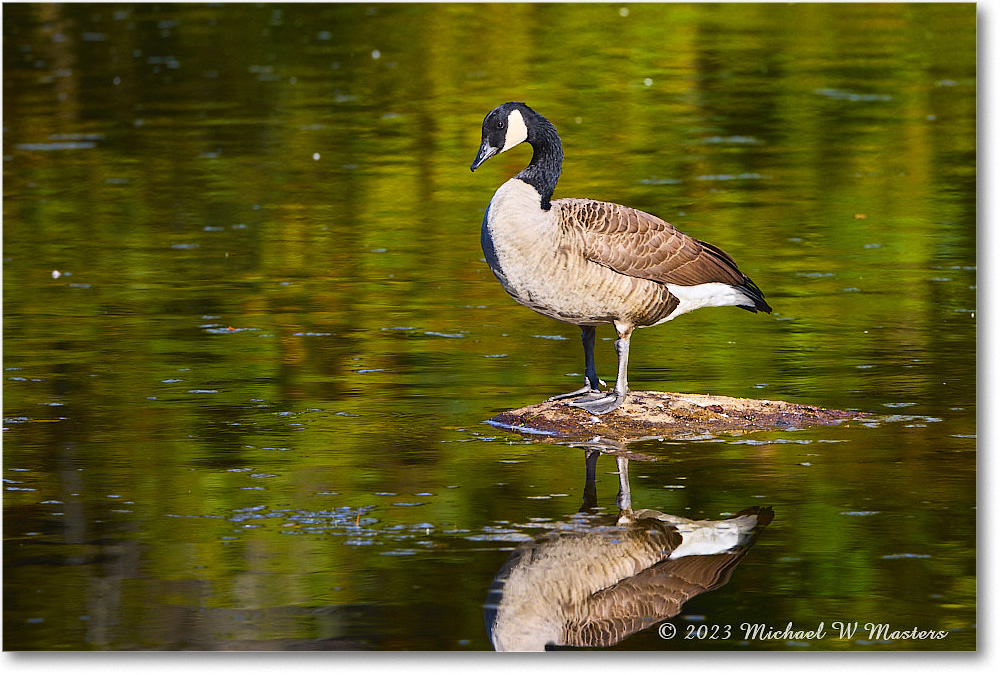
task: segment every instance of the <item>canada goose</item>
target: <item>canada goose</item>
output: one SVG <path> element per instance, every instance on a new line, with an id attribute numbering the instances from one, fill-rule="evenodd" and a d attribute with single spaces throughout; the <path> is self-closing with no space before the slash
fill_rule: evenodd
<path id="1" fill-rule="evenodd" d="M 570 399 L 569 404 L 600 415 L 619 407 L 628 393 L 627 370 L 630 336 L 635 328 L 653 326 L 700 307 L 734 305 L 753 312 L 772 312 L 757 285 L 738 269 L 733 259 L 719 248 L 686 235 L 655 216 L 622 205 L 579 198 L 550 200 L 561 172 L 563 149 L 555 127 L 544 117 L 521 102 L 507 102 L 493 109 L 483 121 L 481 146 L 470 170 L 474 171 L 486 160 L 527 140 L 534 150 L 529 165 L 497 189 L 482 220 L 481 242 L 486 261 L 506 291 L 521 304 L 554 319 L 581 326 L 585 358 L 585 382 L 583 388 L 548 399 Z M 618 375 L 613 391 L 602 393 L 594 362 L 595 326 L 612 323 L 617 332 Z"/>
<path id="2" fill-rule="evenodd" d="M 758 536 L 774 517 L 771 507 L 751 507 L 725 520 L 692 520 L 649 509 L 632 510 L 628 492 L 627 458 L 618 457 L 621 514 L 611 526 L 598 519 L 577 519 L 557 526 L 517 548 L 494 578 L 483 610 L 490 639 L 497 651 L 536 651 L 551 646 L 610 646 L 636 632 L 678 614 L 690 598 L 725 585 Z M 587 454 L 587 481 L 592 482 L 592 464 L 596 451 Z"/>

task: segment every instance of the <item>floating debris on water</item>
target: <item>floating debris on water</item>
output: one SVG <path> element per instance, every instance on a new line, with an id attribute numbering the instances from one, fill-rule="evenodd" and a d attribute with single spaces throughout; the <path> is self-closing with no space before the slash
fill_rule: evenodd
<path id="1" fill-rule="evenodd" d="M 832 88 L 822 88 L 820 89 L 815 89 L 813 93 L 829 98 L 839 100 L 844 100 L 856 102 L 864 102 L 889 101 L 893 100 L 893 96 L 882 94 L 860 94 L 844 90 Z"/>

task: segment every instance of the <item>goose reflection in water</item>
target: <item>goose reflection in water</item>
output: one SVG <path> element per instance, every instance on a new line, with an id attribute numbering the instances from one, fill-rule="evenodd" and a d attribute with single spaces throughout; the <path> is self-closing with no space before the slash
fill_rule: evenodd
<path id="1" fill-rule="evenodd" d="M 493 647 L 499 651 L 538 651 L 557 646 L 612 646 L 630 635 L 678 614 L 686 601 L 699 594 L 719 588 L 728 582 L 733 570 L 774 515 L 770 507 L 752 507 L 726 520 L 691 520 L 648 509 L 632 511 L 626 458 L 617 456 L 620 484 L 618 499 L 620 514 L 608 524 L 581 518 L 519 546 L 496 575 L 485 604 L 486 625 Z M 583 511 L 591 510 L 596 503 L 595 471 L 600 450 L 588 449 Z"/>

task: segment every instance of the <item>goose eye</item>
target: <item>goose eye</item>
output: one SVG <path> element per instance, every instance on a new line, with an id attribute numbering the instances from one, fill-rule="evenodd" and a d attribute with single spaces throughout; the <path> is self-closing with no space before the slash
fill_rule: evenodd
<path id="1" fill-rule="evenodd" d="M 500 129 L 504 128 L 504 122 L 503 120 L 499 120 L 497 123 L 497 128 Z"/>

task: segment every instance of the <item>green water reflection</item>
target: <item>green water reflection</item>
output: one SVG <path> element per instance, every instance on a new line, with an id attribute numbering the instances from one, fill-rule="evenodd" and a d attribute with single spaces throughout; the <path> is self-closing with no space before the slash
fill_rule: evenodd
<path id="1" fill-rule="evenodd" d="M 726 587 L 691 600 L 677 620 L 705 623 L 859 621 L 951 631 L 945 640 L 670 641 L 644 630 L 615 649 L 959 650 L 975 647 L 976 17 L 974 4 L 724 5 L 4 5 L 3 263 L 4 277 L 4 646 L 8 649 L 489 649 L 481 610 L 490 582 L 515 545 L 579 509 L 584 482 L 581 450 L 523 440 L 480 423 L 498 411 L 531 403 L 576 385 L 582 367 L 577 331 L 513 304 L 481 260 L 478 227 L 493 190 L 528 161 L 528 149 L 512 150 L 470 175 L 483 115 L 501 101 L 523 100 L 557 124 L 568 155 L 556 196 L 588 196 L 640 207 L 726 249 L 763 289 L 776 314 L 766 319 L 724 309 L 694 313 L 634 337 L 629 374 L 633 388 L 783 399 L 894 416 L 882 424 L 665 443 L 650 440 L 629 448 L 657 461 L 631 463 L 635 503 L 685 517 L 718 519 L 753 504 L 772 505 L 777 517 Z M 597 480 L 601 508 L 614 512 L 614 462 L 604 457 Z M 612 331 L 598 331 L 598 370 L 613 380 Z"/>

